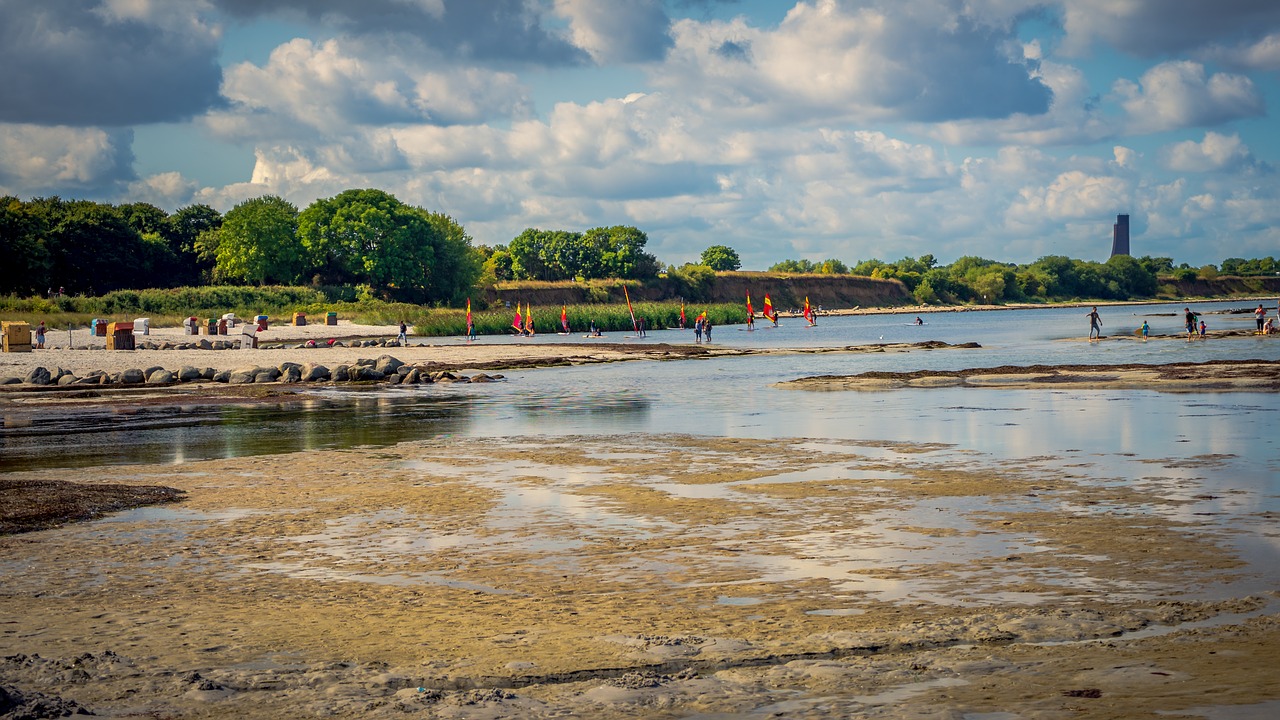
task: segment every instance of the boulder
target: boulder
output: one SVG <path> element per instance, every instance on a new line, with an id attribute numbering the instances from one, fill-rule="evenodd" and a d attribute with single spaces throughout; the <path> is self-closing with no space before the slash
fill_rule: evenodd
<path id="1" fill-rule="evenodd" d="M 230 381 L 231 371 L 216 371 L 211 379 L 215 383 L 229 383 Z"/>
<path id="2" fill-rule="evenodd" d="M 209 350 L 213 349 L 213 344 L 207 339 L 201 339 L 198 343 L 198 347 L 203 350 Z"/>
<path id="3" fill-rule="evenodd" d="M 366 366 L 358 366 L 352 369 L 351 380 L 356 381 L 382 381 L 386 379 L 386 375 L 382 372 L 376 369 L 370 368 Z"/>
<path id="4" fill-rule="evenodd" d="M 60 376 L 56 382 L 60 386 L 64 386 L 76 383 L 78 379 L 74 374 L 66 374 L 61 376 Z"/>
<path id="5" fill-rule="evenodd" d="M 282 375 L 286 374 L 290 368 L 300 371 L 303 367 L 301 364 L 293 362 L 284 362 L 277 366 Z"/>
<path id="6" fill-rule="evenodd" d="M 231 371 L 228 377 L 229 384 L 251 384 L 255 382 L 257 373 L 256 368 L 242 368 Z"/>
<path id="7" fill-rule="evenodd" d="M 177 378 L 182 382 L 191 382 L 197 380 L 203 379 L 202 371 L 192 366 L 182 366 L 177 373 Z"/>
<path id="8" fill-rule="evenodd" d="M 146 384 L 163 385 L 171 384 L 176 380 L 173 372 L 164 369 L 160 369 L 147 376 Z"/>
<path id="9" fill-rule="evenodd" d="M 470 381 L 474 383 L 482 383 L 493 382 L 495 378 L 483 373 L 479 373 L 470 377 Z"/>
<path id="10" fill-rule="evenodd" d="M 290 362 L 284 369 L 279 378 L 281 382 L 290 383 L 296 383 L 301 381 L 301 366 Z"/>
<path id="11" fill-rule="evenodd" d="M 327 367 L 318 364 L 308 363 L 302 367 L 301 374 L 301 380 L 305 382 L 314 382 L 328 380 L 330 377 L 330 372 Z"/>
<path id="12" fill-rule="evenodd" d="M 164 369 L 162 366 L 152 366 L 142 370 L 145 377 L 149 378 L 151 374 L 156 371 Z"/>
<path id="13" fill-rule="evenodd" d="M 23 380 L 22 378 L 11 376 L 8 376 L 0 378 L 0 385 L 22 384 Z"/>
<path id="14" fill-rule="evenodd" d="M 26 374 L 24 382 L 28 384 L 41 385 L 46 385 L 52 382 L 50 371 L 41 366 L 33 369 Z"/>
<path id="15" fill-rule="evenodd" d="M 349 367 L 346 365 L 338 365 L 333 370 L 331 374 L 332 380 L 336 382 L 345 382 L 350 380 L 350 376 Z"/>
<path id="16" fill-rule="evenodd" d="M 126 384 L 140 384 L 146 381 L 146 376 L 141 369 L 131 368 L 120 373 L 120 382 Z"/>
<path id="17" fill-rule="evenodd" d="M 418 384 L 421 378 L 421 374 L 417 368 L 410 368 L 409 372 L 404 375 L 402 381 L 405 384 Z"/>
<path id="18" fill-rule="evenodd" d="M 218 372 L 215 368 L 210 367 L 206 367 L 201 369 L 201 375 L 202 379 L 207 380 L 213 380 L 215 376 Z"/>

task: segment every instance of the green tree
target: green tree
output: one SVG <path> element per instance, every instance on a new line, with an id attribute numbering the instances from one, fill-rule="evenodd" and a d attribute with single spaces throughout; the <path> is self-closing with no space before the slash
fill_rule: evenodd
<path id="1" fill-rule="evenodd" d="M 222 279 L 248 282 L 262 285 L 272 283 L 291 283 L 299 280 L 305 268 L 304 249 L 298 235 L 298 210 L 293 204 L 277 196 L 270 195 L 243 201 L 227 212 L 219 229 L 200 235 L 205 255 L 211 253 L 216 259 L 215 275 Z"/>
<path id="2" fill-rule="evenodd" d="M 656 257 L 644 251 L 647 241 L 647 234 L 632 226 L 613 226 L 606 228 L 594 228 L 585 232 L 585 238 L 588 242 L 601 243 L 605 249 L 602 255 L 602 273 L 599 277 L 607 277 L 644 280 L 656 278 L 661 267 Z"/>
<path id="3" fill-rule="evenodd" d="M 741 263 L 738 253 L 730 247 L 723 245 L 714 245 L 707 247 L 701 254 L 699 263 L 716 271 L 735 271 L 741 268 Z"/>
<path id="4" fill-rule="evenodd" d="M 178 263 L 180 284 L 198 284 L 210 274 L 214 266 L 214 260 L 201 258 L 197 247 L 199 238 L 202 233 L 218 230 L 222 223 L 222 216 L 217 210 L 205 204 L 196 204 L 181 208 L 167 218 L 162 234 Z"/>
<path id="5" fill-rule="evenodd" d="M 47 222 L 18 198 L 4 195 L 0 200 L 0 257 L 4 258 L 4 262 L 0 262 L 0 294 L 33 294 L 43 292 L 48 286 L 48 272 L 51 264 L 50 257 L 43 239 L 47 233 Z"/>

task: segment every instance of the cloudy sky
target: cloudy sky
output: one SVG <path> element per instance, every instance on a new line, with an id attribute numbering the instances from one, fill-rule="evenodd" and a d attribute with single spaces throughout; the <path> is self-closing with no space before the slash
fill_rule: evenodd
<path id="1" fill-rule="evenodd" d="M 692 261 L 710 244 L 730 244 L 751 270 L 788 258 L 859 260 L 932 254 L 945 263 L 967 254 L 1022 263 L 1050 254 L 1105 261 L 1116 213 L 1131 214 L 1133 251 L 1199 265 L 1233 257 L 1280 255 L 1280 124 L 1273 118 L 1280 95 L 1280 3 L 1270 0 L 776 0 L 0 0 L 0 194 L 151 202 L 167 210 L 204 202 L 224 212 L 245 199 L 276 193 L 301 206 L 353 187 L 380 187 L 408 203 L 451 214 L 482 244 L 504 244 L 527 227 L 575 230 L 625 223 L 647 231 L 651 249 L 664 264 Z"/>

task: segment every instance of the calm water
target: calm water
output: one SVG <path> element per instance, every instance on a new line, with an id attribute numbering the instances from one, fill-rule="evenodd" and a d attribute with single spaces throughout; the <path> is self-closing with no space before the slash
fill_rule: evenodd
<path id="1" fill-rule="evenodd" d="M 786 318 L 781 327 L 746 332 L 735 326 L 716 328 L 715 345 L 750 347 L 830 347 L 930 340 L 982 343 L 982 349 L 915 351 L 904 353 L 829 353 L 669 362 L 632 362 L 507 373 L 508 384 L 316 391 L 305 401 L 276 405 L 77 410 L 61 415 L 9 413 L 0 432 L 0 470 L 142 462 L 190 462 L 204 459 L 358 445 L 382 445 L 441 435 L 528 435 L 677 433 L 758 438 L 795 437 L 945 442 L 1006 458 L 1050 453 L 1233 454 L 1275 475 L 1280 456 L 1275 440 L 1280 399 L 1272 394 L 1165 394 L 1146 391 L 1005 391 L 956 388 L 861 394 L 802 392 L 772 388 L 773 383 L 802 376 L 884 370 L 952 369 L 1045 363 L 1158 363 L 1233 358 L 1280 359 L 1280 339 L 1234 338 L 1191 343 L 1175 339 L 1133 340 L 1131 331 L 1147 319 L 1154 334 L 1179 332 L 1182 305 L 1101 308 L 1105 332 L 1124 338 L 1088 344 L 1086 309 L 1070 308 L 926 314 L 924 326 L 914 326 L 912 314 L 821 318 L 816 329 Z M 1198 304 L 1211 329 L 1252 328 L 1253 316 L 1214 314 L 1225 309 L 1251 307 L 1247 302 Z M 655 331 L 647 341 L 614 336 L 604 341 L 691 343 L 691 331 Z M 488 337 L 486 343 L 583 341 L 549 334 L 530 341 Z"/>

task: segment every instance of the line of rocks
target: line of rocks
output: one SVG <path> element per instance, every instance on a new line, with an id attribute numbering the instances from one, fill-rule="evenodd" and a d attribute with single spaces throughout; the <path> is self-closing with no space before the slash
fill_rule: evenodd
<path id="1" fill-rule="evenodd" d="M 133 368 L 114 374 L 97 369 L 81 376 L 63 368 L 48 369 L 44 367 L 35 367 L 23 377 L 0 377 L 0 385 L 24 384 L 42 386 L 119 385 L 171 385 L 180 383 L 209 382 L 232 384 L 271 383 L 372 382 L 395 384 L 428 384 L 442 382 L 490 382 L 504 379 L 503 375 L 479 373 L 467 376 L 425 365 L 409 365 L 387 354 L 374 359 L 360 359 L 349 365 L 339 364 L 332 368 L 316 363 L 285 362 L 275 366 L 245 366 L 232 370 L 220 370 L 210 367 L 183 366 L 175 372 L 159 366 L 142 369 Z"/>
<path id="2" fill-rule="evenodd" d="M 236 339 L 214 340 L 203 338 L 197 341 L 184 341 L 180 342 L 166 341 L 151 341 L 135 342 L 135 350 L 242 350 L 242 341 L 239 336 L 228 336 Z M 380 339 L 337 341 L 310 341 L 293 344 L 278 343 L 262 344 L 260 338 L 257 350 L 308 349 L 332 347 L 352 347 L 359 348 L 366 347 L 395 348 L 405 346 L 395 339 Z M 76 345 L 69 348 L 73 350 L 101 350 L 102 346 Z"/>

